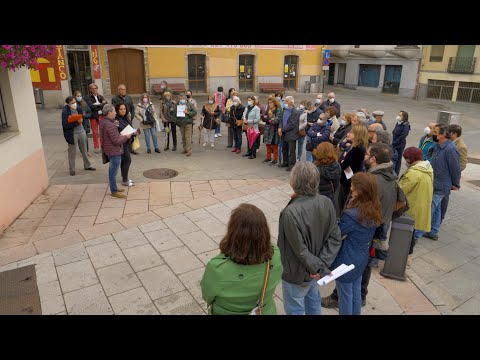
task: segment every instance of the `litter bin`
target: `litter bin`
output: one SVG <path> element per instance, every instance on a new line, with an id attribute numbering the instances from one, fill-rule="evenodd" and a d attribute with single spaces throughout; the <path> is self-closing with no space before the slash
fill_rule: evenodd
<path id="1" fill-rule="evenodd" d="M 453 124 L 459 124 L 461 115 L 461 113 L 457 112 L 443 111 L 439 111 L 437 118 L 437 123 L 443 123 L 448 125 Z"/>
<path id="2" fill-rule="evenodd" d="M 44 100 L 43 89 L 37 88 L 33 88 L 35 103 L 36 104 L 40 104 L 42 109 L 45 109 L 45 104 Z"/>
<path id="3" fill-rule="evenodd" d="M 310 81 L 305 81 L 305 85 L 303 86 L 305 86 L 304 91 L 306 93 L 310 93 L 310 83 L 311 85 Z"/>
<path id="4" fill-rule="evenodd" d="M 380 273 L 382 276 L 399 280 L 406 280 L 405 271 L 414 229 L 415 220 L 407 214 L 403 214 L 402 216 L 392 221 L 389 242 L 389 255 L 385 262 L 383 269 Z"/>

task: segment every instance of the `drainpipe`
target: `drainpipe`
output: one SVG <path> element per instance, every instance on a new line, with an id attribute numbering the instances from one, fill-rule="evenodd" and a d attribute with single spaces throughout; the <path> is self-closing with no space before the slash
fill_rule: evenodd
<path id="1" fill-rule="evenodd" d="M 424 58 L 420 58 L 418 63 L 418 67 L 416 79 L 416 85 L 414 93 L 414 98 L 417 102 L 418 101 L 419 89 L 419 84 L 420 86 L 419 79 L 421 66 L 422 60 Z"/>

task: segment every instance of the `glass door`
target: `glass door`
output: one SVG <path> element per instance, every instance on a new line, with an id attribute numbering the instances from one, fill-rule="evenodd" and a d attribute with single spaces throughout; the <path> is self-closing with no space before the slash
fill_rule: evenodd
<path id="1" fill-rule="evenodd" d="M 254 55 L 239 55 L 239 91 L 250 91 L 250 92 L 254 91 Z"/>
<path id="2" fill-rule="evenodd" d="M 284 88 L 290 90 L 296 90 L 297 86 L 297 77 L 298 73 L 297 70 L 298 60 L 298 56 L 285 56 L 284 67 L 284 78 L 283 85 L 284 83 Z"/>

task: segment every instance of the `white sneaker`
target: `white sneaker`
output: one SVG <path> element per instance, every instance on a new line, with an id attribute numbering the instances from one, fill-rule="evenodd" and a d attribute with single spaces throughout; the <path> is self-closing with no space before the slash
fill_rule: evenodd
<path id="1" fill-rule="evenodd" d="M 219 136 L 217 137 L 222 137 L 222 134 L 220 133 L 216 134 Z"/>
<path id="2" fill-rule="evenodd" d="M 206 147 L 206 143 L 204 143 L 203 142 L 202 147 Z"/>
<path id="3" fill-rule="evenodd" d="M 127 180 L 132 183 L 135 183 L 135 181 L 131 179 Z"/>
<path id="4" fill-rule="evenodd" d="M 129 180 L 128 184 L 130 184 L 127 186 L 135 186 L 134 182 L 130 180 Z"/>
<path id="5" fill-rule="evenodd" d="M 215 134 L 214 137 L 217 138 L 218 138 L 218 134 Z"/>
<path id="6" fill-rule="evenodd" d="M 211 148 L 215 147 L 214 146 L 214 143 L 211 143 Z"/>

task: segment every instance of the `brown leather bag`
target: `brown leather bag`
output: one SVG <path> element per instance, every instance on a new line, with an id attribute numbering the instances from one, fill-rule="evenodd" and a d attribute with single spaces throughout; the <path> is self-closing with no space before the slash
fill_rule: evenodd
<path id="1" fill-rule="evenodd" d="M 305 137 L 307 134 L 305 130 L 306 129 L 301 129 L 303 130 L 299 130 L 298 135 L 298 136 L 303 137 Z"/>

